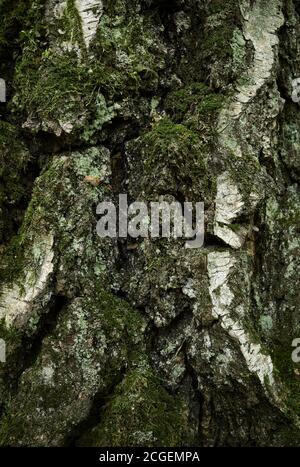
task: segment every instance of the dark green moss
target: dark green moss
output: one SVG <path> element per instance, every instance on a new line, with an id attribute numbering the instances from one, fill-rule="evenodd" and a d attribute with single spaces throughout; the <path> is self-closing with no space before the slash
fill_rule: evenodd
<path id="1" fill-rule="evenodd" d="M 29 341 L 25 340 L 20 331 L 13 327 L 7 327 L 4 319 L 0 321 L 0 339 L 4 339 L 6 350 L 6 361 L 0 365 L 0 410 L 3 410 L 9 399 L 11 394 L 16 390 L 17 380 L 22 371 L 29 347 Z"/>
<path id="2" fill-rule="evenodd" d="M 15 227 L 18 223 L 22 206 L 26 205 L 31 189 L 31 174 L 27 179 L 25 175 L 30 162 L 30 155 L 18 132 L 15 127 L 5 122 L 0 122 L 0 243 L 7 241 L 14 232 Z"/>
<path id="3" fill-rule="evenodd" d="M 159 84 L 159 71 L 165 68 L 166 52 L 159 29 L 151 17 L 142 17 L 135 12 L 134 6 L 123 5 L 121 11 L 110 12 L 108 15 L 104 14 L 101 19 L 97 34 L 97 40 L 94 45 L 94 50 L 95 56 L 99 59 L 106 69 L 122 74 L 122 87 L 116 90 L 121 96 L 128 95 L 128 93 L 138 93 L 142 90 L 152 91 L 156 90 Z"/>
<path id="4" fill-rule="evenodd" d="M 232 57 L 231 40 L 233 36 L 233 32 L 236 27 L 241 25 L 241 15 L 239 6 L 236 2 L 232 0 L 225 2 L 221 0 L 212 0 L 207 7 L 207 15 L 209 27 L 209 33 L 202 45 L 203 49 L 206 53 L 207 57 L 214 57 L 219 60 L 225 60 Z M 220 22 L 220 17 L 223 20 Z"/>
<path id="5" fill-rule="evenodd" d="M 0 31 L 0 55 L 1 59 L 0 64 L 0 76 L 8 80 L 12 78 L 14 61 L 17 56 L 20 52 L 20 48 L 22 40 L 22 31 L 31 28 L 33 23 L 37 28 L 39 23 L 30 22 L 41 8 L 42 10 L 46 0 L 0 0 L 0 14 L 1 18 Z"/>
<path id="6" fill-rule="evenodd" d="M 88 69 L 79 65 L 78 60 L 75 53 L 67 53 L 62 56 L 45 52 L 43 56 L 34 60 L 34 65 L 30 66 L 28 62 L 24 60 L 18 64 L 15 83 L 18 89 L 18 100 L 15 102 L 20 110 L 24 110 L 29 109 L 41 118 L 57 120 L 61 115 L 61 108 L 62 104 L 65 112 L 74 112 L 79 107 L 82 98 L 84 101 L 82 105 L 92 99 L 93 88 L 90 83 L 88 77 Z"/>
<path id="7" fill-rule="evenodd" d="M 143 139 L 143 142 L 148 155 L 147 161 L 148 169 L 155 169 L 155 164 L 158 158 L 165 163 L 168 159 L 168 162 L 181 165 L 189 158 L 192 151 L 199 150 L 199 163 L 202 169 L 203 167 L 203 160 L 201 160 L 201 143 L 197 135 L 182 124 L 175 124 L 166 118 L 155 125 L 150 132 L 146 133 Z"/>
<path id="8" fill-rule="evenodd" d="M 193 187 L 197 185 L 197 200 L 202 199 L 209 200 L 213 189 L 212 186 L 213 181 L 207 171 L 207 163 L 209 156 L 209 145 L 205 142 L 201 140 L 198 133 L 189 129 L 186 125 L 173 123 L 170 119 L 166 118 L 153 125 L 152 129 L 141 137 L 135 145 L 135 150 L 139 149 L 142 155 L 141 159 L 143 166 L 141 170 L 144 174 L 144 178 L 139 181 L 146 193 L 168 193 L 177 196 L 178 191 L 184 193 L 191 200 L 196 200 L 196 193 L 193 193 Z"/>
<path id="9" fill-rule="evenodd" d="M 17 62 L 14 84 L 17 92 L 13 104 L 14 111 L 27 115 L 53 128 L 53 122 L 56 126 L 62 122 L 71 120 L 84 140 L 90 141 L 94 134 L 100 131 L 104 123 L 108 123 L 115 117 L 115 109 L 120 108 L 119 104 L 123 99 L 134 98 L 140 95 L 141 90 L 156 90 L 159 83 L 158 71 L 164 67 L 164 58 L 166 53 L 160 40 L 159 29 L 154 27 L 150 20 L 145 20 L 140 16 L 129 17 L 118 14 L 112 16 L 102 15 L 96 38 L 93 44 L 93 57 L 88 55 L 84 44 L 80 19 L 73 0 L 68 0 L 63 18 L 47 25 L 48 33 L 57 47 L 49 46 L 46 39 L 41 43 L 41 33 L 31 29 L 23 31 L 22 55 Z M 67 43 L 74 47 L 67 52 L 64 46 Z M 45 25 L 45 20 L 41 17 L 40 22 Z M 63 32 L 57 36 L 57 29 Z M 139 42 L 138 51 L 136 46 Z"/>
<path id="10" fill-rule="evenodd" d="M 14 80 L 13 84 L 16 90 L 16 94 L 11 107 L 14 113 L 26 115 L 43 120 L 56 122 L 64 116 L 77 110 L 84 112 L 86 104 L 91 100 L 95 84 L 89 78 L 89 66 L 81 65 L 75 51 L 62 53 L 54 52 L 49 46 L 49 35 L 52 38 L 54 25 L 46 24 L 43 1 L 32 1 L 26 16 L 31 20 L 29 24 L 25 23 L 19 38 L 20 45 L 22 52 L 16 63 Z M 84 54 L 82 36 L 81 21 L 73 0 L 68 0 L 62 21 L 67 35 L 65 39 L 75 45 L 79 42 Z M 55 23 L 55 34 L 60 26 Z"/>
<path id="11" fill-rule="evenodd" d="M 68 42 L 72 44 L 77 44 L 84 51 L 85 47 L 82 28 L 81 19 L 78 11 L 76 7 L 75 0 L 67 0 L 66 8 L 64 11 L 63 17 L 61 21 L 61 25 L 65 31 L 64 39 L 68 41 Z"/>
<path id="12" fill-rule="evenodd" d="M 111 335 L 115 333 L 120 334 L 125 330 L 128 337 L 128 342 L 130 342 L 132 346 L 128 346 L 129 353 L 135 351 L 134 343 L 138 343 L 140 339 L 139 334 L 143 326 L 143 320 L 141 316 L 129 306 L 127 302 L 113 295 L 110 291 L 106 291 L 102 286 L 96 286 L 95 297 L 101 311 L 102 319 L 103 319 L 102 323 L 107 333 Z"/>
<path id="13" fill-rule="evenodd" d="M 187 114 L 200 116 L 201 119 L 206 121 L 217 114 L 217 110 L 221 108 L 224 102 L 224 95 L 214 93 L 203 83 L 198 83 L 196 82 L 184 88 L 171 92 L 167 97 L 165 101 L 165 108 L 175 122 L 182 122 L 187 115 Z"/>
<path id="14" fill-rule="evenodd" d="M 285 394 L 284 396 L 284 400 L 286 407 L 285 411 L 287 416 L 290 421 L 291 425 L 283 431 L 282 435 L 284 446 L 300 446 L 299 437 L 299 428 L 295 428 L 295 426 L 299 426 L 300 414 L 300 363 L 293 363 L 292 356 L 293 347 L 291 346 L 291 342 L 285 344 L 279 344 L 273 347 L 272 356 L 275 372 L 282 382 Z"/>
<path id="15" fill-rule="evenodd" d="M 22 244 L 22 237 L 19 235 L 17 235 L 12 238 L 7 247 L 4 253 L 1 258 L 0 267 L 0 285 L 11 283 L 13 280 L 17 280 L 18 275 L 20 274 L 23 268 L 24 264 L 24 248 Z M 22 283 L 20 281 L 20 286 Z"/>
<path id="16" fill-rule="evenodd" d="M 110 446 L 157 446 L 162 447 L 183 446 L 188 432 L 188 411 L 184 402 L 177 396 L 169 394 L 155 375 L 152 369 L 145 363 L 129 371 L 122 382 L 117 388 L 115 393 L 100 415 L 101 423 L 81 440 L 78 445 L 95 447 Z"/>

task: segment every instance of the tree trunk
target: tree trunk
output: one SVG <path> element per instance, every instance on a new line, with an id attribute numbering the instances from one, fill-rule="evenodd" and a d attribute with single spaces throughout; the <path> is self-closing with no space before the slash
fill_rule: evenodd
<path id="1" fill-rule="evenodd" d="M 284 446 L 300 445 L 300 369 L 294 340 L 300 337 L 299 291 L 300 259 L 300 112 L 295 81 L 300 75 L 300 1 L 294 0 L 27 0 L 0 0 L 0 78 L 6 82 L 6 102 L 0 103 L 0 333 L 3 361 L 0 365 L 0 443 L 4 446 Z M 185 238 L 100 237 L 96 232 L 98 203 L 106 201 L 118 205 L 119 194 L 127 194 L 129 202 L 205 202 L 205 236 L 202 248 L 186 248 Z"/>

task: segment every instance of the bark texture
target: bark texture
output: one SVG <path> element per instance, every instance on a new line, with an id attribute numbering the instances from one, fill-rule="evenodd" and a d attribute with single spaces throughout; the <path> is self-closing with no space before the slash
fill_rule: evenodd
<path id="1" fill-rule="evenodd" d="M 0 364 L 0 444 L 12 446 L 288 446 L 300 444 L 300 369 L 291 359 L 293 338 L 300 337 L 299 286 L 300 264 L 300 105 L 292 101 L 292 79 L 300 77 L 300 2 L 296 0 L 43 0 L 0 0 L 0 77 L 7 81 L 8 101 L 0 107 L 0 337 L 6 341 L 7 362 Z M 185 249 L 183 240 L 149 239 L 140 240 L 99 238 L 96 232 L 96 206 L 101 200 L 117 202 L 119 193 L 127 193 L 130 201 L 205 201 L 205 243 L 202 249 Z"/>

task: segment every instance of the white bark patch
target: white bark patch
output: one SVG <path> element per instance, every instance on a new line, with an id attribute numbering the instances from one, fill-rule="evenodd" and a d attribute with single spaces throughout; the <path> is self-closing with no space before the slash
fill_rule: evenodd
<path id="1" fill-rule="evenodd" d="M 270 76 L 274 63 L 274 53 L 273 48 L 279 41 L 276 33 L 280 27 L 284 24 L 284 17 L 280 9 L 281 5 L 281 0 L 271 0 L 268 4 L 263 0 L 255 0 L 254 5 L 250 6 L 249 1 L 241 0 L 241 11 L 244 19 L 243 24 L 243 31 L 245 39 L 252 42 L 254 49 L 254 58 L 252 67 L 247 72 L 245 78 L 245 84 L 238 86 L 237 93 L 234 97 L 228 108 L 223 110 L 220 115 L 219 127 L 220 131 L 228 126 L 228 120 L 239 118 L 244 108 L 257 94 L 259 90 Z"/>
<path id="2" fill-rule="evenodd" d="M 9 286 L 4 288 L 0 297 L 0 319 L 5 319 L 6 326 L 9 327 L 20 318 L 22 322 L 30 314 L 34 300 L 45 290 L 50 275 L 53 271 L 53 260 L 54 256 L 53 247 L 54 236 L 50 235 L 39 240 L 38 244 L 34 246 L 33 253 L 38 250 L 40 266 L 35 270 L 30 269 L 27 272 L 22 288 L 18 285 Z"/>
<path id="3" fill-rule="evenodd" d="M 6 83 L 4 79 L 0 78 L 0 101 L 1 103 L 5 103 L 6 101 Z"/>
<path id="4" fill-rule="evenodd" d="M 273 364 L 270 356 L 264 355 L 261 351 L 261 345 L 252 343 L 249 336 L 245 331 L 240 323 L 232 319 L 230 315 L 230 307 L 232 304 L 234 296 L 228 285 L 228 280 L 236 261 L 230 252 L 213 252 L 208 255 L 208 273 L 210 282 L 209 291 L 211 297 L 213 308 L 213 313 L 214 317 L 219 319 L 224 330 L 226 330 L 230 336 L 239 342 L 240 348 L 250 372 L 257 375 L 262 385 L 265 387 L 267 383 L 274 384 L 273 369 Z"/>
<path id="5" fill-rule="evenodd" d="M 275 60 L 274 46 L 278 44 L 277 32 L 284 22 L 280 0 L 274 0 L 267 2 L 263 0 L 256 0 L 252 3 L 248 0 L 240 0 L 240 6 L 243 18 L 243 34 L 245 39 L 253 44 L 254 54 L 253 62 L 246 72 L 242 75 L 243 83 L 238 85 L 235 93 L 226 107 L 221 110 L 218 123 L 219 143 L 227 151 L 234 154 L 235 158 L 243 158 L 243 152 L 240 142 L 241 137 L 245 130 L 243 116 L 243 111 L 249 111 L 249 106 L 260 90 L 271 76 Z M 226 226 L 233 217 L 233 210 L 239 206 L 239 196 L 229 182 L 219 179 L 218 193 L 215 234 L 233 248 L 240 248 L 247 232 L 242 230 L 236 233 Z M 225 197 L 222 203 L 221 196 L 225 189 Z M 253 148 L 249 147 L 250 154 Z M 226 190 L 230 193 L 226 196 Z"/>
<path id="6" fill-rule="evenodd" d="M 83 39 L 84 39 L 87 50 L 88 49 L 93 38 L 95 37 L 99 23 L 103 10 L 103 5 L 101 0 L 76 0 L 75 4 L 81 18 L 82 24 Z"/>
<path id="7" fill-rule="evenodd" d="M 73 123 L 69 122 L 67 122 L 59 121 L 60 126 L 64 132 L 68 134 L 72 133 L 72 132 L 74 128 L 74 127 Z"/>
<path id="8" fill-rule="evenodd" d="M 190 298 L 192 298 L 190 299 L 196 298 L 196 293 L 194 283 L 192 279 L 188 279 L 187 283 L 186 283 L 182 289 L 183 294 L 184 294 Z"/>
<path id="9" fill-rule="evenodd" d="M 240 248 L 243 243 L 247 232 L 246 229 L 240 228 L 238 232 L 233 231 L 230 227 L 227 227 L 240 213 L 244 205 L 242 196 L 239 192 L 238 188 L 231 179 L 228 173 L 225 172 L 217 178 L 217 194 L 215 202 L 215 215 L 214 234 L 233 248 Z"/>

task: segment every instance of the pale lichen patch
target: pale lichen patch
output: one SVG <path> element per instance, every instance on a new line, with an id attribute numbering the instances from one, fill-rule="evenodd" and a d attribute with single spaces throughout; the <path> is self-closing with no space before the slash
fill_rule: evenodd
<path id="1" fill-rule="evenodd" d="M 53 379 L 53 378 L 55 374 L 55 369 L 50 365 L 51 366 L 46 366 L 42 368 L 42 377 L 44 384 L 51 386 L 54 384 Z"/>

